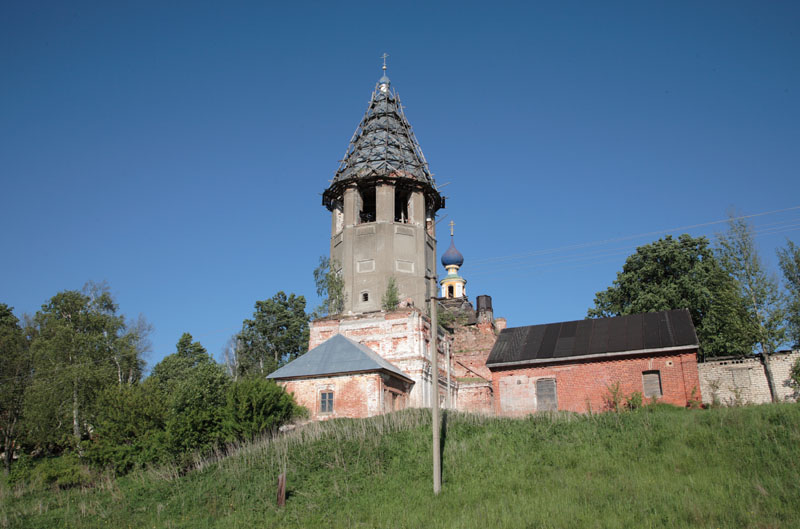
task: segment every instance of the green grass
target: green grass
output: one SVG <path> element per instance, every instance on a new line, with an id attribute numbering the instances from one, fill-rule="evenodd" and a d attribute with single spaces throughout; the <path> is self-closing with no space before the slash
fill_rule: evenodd
<path id="1" fill-rule="evenodd" d="M 419 409 L 366 420 L 341 420 L 311 425 L 274 440 L 264 440 L 241 447 L 228 457 L 198 463 L 195 469 L 181 476 L 173 469 L 147 470 L 118 479 L 100 478 L 92 488 L 61 490 L 4 486 L 0 491 L 0 527 L 227 528 L 284 527 L 448 527 L 643 528 L 658 527 L 759 528 L 800 527 L 800 405 L 782 404 L 753 407 L 688 410 L 657 406 L 629 413 L 580 416 L 569 414 L 543 415 L 517 420 L 449 413 L 446 420 L 443 460 L 443 492 L 434 498 L 431 491 L 430 413 Z M 289 496 L 284 509 L 275 507 L 276 478 L 286 468 Z"/>

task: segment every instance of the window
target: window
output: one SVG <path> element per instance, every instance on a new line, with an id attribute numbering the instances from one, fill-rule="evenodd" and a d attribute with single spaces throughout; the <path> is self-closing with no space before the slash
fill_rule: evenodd
<path id="1" fill-rule="evenodd" d="M 552 378 L 548 378 L 546 379 L 538 379 L 536 382 L 537 411 L 558 411 L 556 388 L 556 381 Z"/>
<path id="2" fill-rule="evenodd" d="M 320 392 L 320 413 L 333 413 L 333 398 L 334 394 L 330 391 Z"/>
<path id="3" fill-rule="evenodd" d="M 362 292 L 361 297 L 362 302 L 368 302 L 369 300 L 369 293 L 367 292 Z"/>
<path id="4" fill-rule="evenodd" d="M 453 298 L 454 296 L 454 287 L 451 285 L 450 284 L 447 288 L 447 298 Z"/>
<path id="5" fill-rule="evenodd" d="M 359 223 L 364 223 L 375 222 L 376 218 L 376 200 L 375 187 L 371 186 L 360 190 L 360 199 Z"/>
<path id="6" fill-rule="evenodd" d="M 394 218 L 394 222 L 409 223 L 409 215 L 408 206 L 410 199 L 410 191 L 396 188 L 395 191 Z"/>
<path id="7" fill-rule="evenodd" d="M 660 371 L 656 370 L 654 371 L 647 371 L 643 372 L 643 389 L 644 397 L 649 398 L 658 398 L 662 396 L 662 390 L 660 376 Z"/>

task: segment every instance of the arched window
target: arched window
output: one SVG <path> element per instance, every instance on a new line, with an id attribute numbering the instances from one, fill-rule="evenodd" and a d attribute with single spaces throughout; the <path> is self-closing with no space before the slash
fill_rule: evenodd
<path id="1" fill-rule="evenodd" d="M 361 223 L 365 223 L 374 222 L 376 219 L 376 200 L 375 185 L 359 189 L 360 203 L 358 222 Z"/>

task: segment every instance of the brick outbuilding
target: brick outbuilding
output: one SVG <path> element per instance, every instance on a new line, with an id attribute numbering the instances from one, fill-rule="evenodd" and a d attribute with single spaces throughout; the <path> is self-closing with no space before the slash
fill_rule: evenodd
<path id="1" fill-rule="evenodd" d="M 609 398 L 615 387 L 625 397 L 639 391 L 647 400 L 655 396 L 659 401 L 681 406 L 701 398 L 696 355 L 699 345 L 689 312 L 685 309 L 610 318 L 584 320 L 504 329 L 500 334 L 487 360 L 487 365 L 492 375 L 495 412 L 500 415 L 518 416 L 544 410 L 599 411 L 607 408 Z"/>
<path id="2" fill-rule="evenodd" d="M 267 376 L 294 396 L 297 403 L 308 409 L 312 420 L 322 420 L 345 417 L 352 418 L 367 417 L 405 408 L 414 382 L 409 376 L 366 346 L 358 343 L 342 335 L 337 334 L 288 364 Z"/>

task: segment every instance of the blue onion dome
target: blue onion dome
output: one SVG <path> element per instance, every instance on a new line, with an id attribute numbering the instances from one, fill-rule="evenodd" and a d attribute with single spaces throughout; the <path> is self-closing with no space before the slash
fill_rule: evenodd
<path id="1" fill-rule="evenodd" d="M 384 74 L 379 80 L 378 82 L 379 84 L 383 84 L 390 85 L 390 80 L 386 74 Z"/>
<path id="2" fill-rule="evenodd" d="M 451 242 L 450 246 L 446 252 L 442 256 L 441 261 L 443 266 L 459 266 L 463 265 L 464 260 L 463 256 L 455 247 L 453 238 L 451 236 Z"/>

